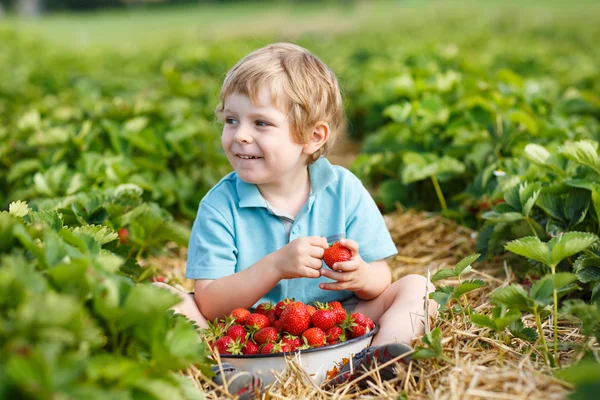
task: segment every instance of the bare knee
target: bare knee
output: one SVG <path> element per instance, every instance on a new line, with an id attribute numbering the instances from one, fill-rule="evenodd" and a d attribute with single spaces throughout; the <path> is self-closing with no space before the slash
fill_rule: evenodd
<path id="1" fill-rule="evenodd" d="M 408 290 L 415 291 L 420 291 L 428 294 L 436 290 L 435 286 L 424 276 L 417 274 L 409 274 L 399 279 L 393 283 L 393 287 L 394 285 L 398 291 L 404 291 Z"/>

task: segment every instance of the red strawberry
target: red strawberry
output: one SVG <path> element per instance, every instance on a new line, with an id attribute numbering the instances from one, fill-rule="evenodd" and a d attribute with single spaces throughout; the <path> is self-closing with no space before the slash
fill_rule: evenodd
<path id="1" fill-rule="evenodd" d="M 334 309 L 339 309 L 344 310 L 343 306 L 342 305 L 339 301 L 332 301 L 328 303 L 329 308 Z"/>
<path id="2" fill-rule="evenodd" d="M 306 309 L 308 310 L 310 316 L 312 317 L 315 313 L 317 310 L 314 306 L 310 305 L 306 305 Z"/>
<path id="3" fill-rule="evenodd" d="M 352 321 L 359 325 L 367 327 L 368 323 L 368 317 L 360 313 L 356 312 L 351 314 Z"/>
<path id="4" fill-rule="evenodd" d="M 280 319 L 276 320 L 275 320 L 272 325 L 278 332 L 281 332 L 282 328 L 282 323 Z"/>
<path id="5" fill-rule="evenodd" d="M 337 326 L 334 326 L 330 328 L 325 332 L 326 336 L 326 340 L 327 344 L 332 344 L 336 343 L 340 341 L 345 341 L 346 339 L 344 332 L 344 331 L 341 327 Z"/>
<path id="6" fill-rule="evenodd" d="M 260 354 L 269 354 L 274 352 L 274 343 L 270 342 L 265 344 L 260 348 Z"/>
<path id="7" fill-rule="evenodd" d="M 250 340 L 248 340 L 244 345 L 242 349 L 242 354 L 248 355 L 257 354 L 259 353 L 259 347 L 257 344 Z"/>
<path id="8" fill-rule="evenodd" d="M 236 339 L 245 340 L 247 336 L 247 333 L 243 326 L 237 325 L 233 325 L 228 328 L 226 335 L 230 337 L 235 340 Z"/>
<path id="9" fill-rule="evenodd" d="M 285 335 L 281 340 L 282 346 L 286 346 L 287 346 L 287 350 L 286 349 L 286 347 L 284 347 L 284 351 L 287 351 L 291 352 L 295 351 L 303 344 L 298 336 L 289 335 Z"/>
<path id="10" fill-rule="evenodd" d="M 321 329 L 325 331 L 332 327 L 336 324 L 336 315 L 333 310 L 325 309 L 319 309 L 313 314 L 311 318 L 312 325 Z"/>
<path id="11" fill-rule="evenodd" d="M 263 302 L 258 305 L 255 310 L 255 313 L 266 315 L 266 311 L 270 310 L 274 310 L 275 308 L 271 302 Z"/>
<path id="12" fill-rule="evenodd" d="M 257 344 L 263 344 L 269 342 L 274 342 L 278 340 L 279 336 L 279 335 L 276 329 L 272 327 L 265 327 L 256 332 L 253 337 Z"/>
<path id="13" fill-rule="evenodd" d="M 335 315 L 335 324 L 337 325 L 341 324 L 345 321 L 347 316 L 346 312 L 343 308 L 339 309 L 335 308 L 333 311 Z"/>
<path id="14" fill-rule="evenodd" d="M 213 348 L 215 348 L 219 354 L 231 354 L 229 347 L 234 343 L 233 339 L 227 335 L 216 340 L 213 344 Z"/>
<path id="15" fill-rule="evenodd" d="M 281 322 L 282 330 L 293 335 L 301 335 L 310 325 L 310 315 L 305 306 L 301 303 L 297 303 L 286 307 L 281 315 Z"/>
<path id="16" fill-rule="evenodd" d="M 352 325 L 349 329 L 349 333 L 351 338 L 356 338 L 365 335 L 368 331 L 366 326 L 358 325 Z"/>
<path id="17" fill-rule="evenodd" d="M 336 242 L 324 251 L 323 260 L 328 267 L 333 268 L 334 263 L 348 261 L 352 258 L 352 254 L 350 250 L 346 247 L 342 245 L 338 242 Z"/>
<path id="18" fill-rule="evenodd" d="M 275 307 L 276 313 L 279 318 L 280 318 L 283 311 L 286 306 L 291 303 L 294 303 L 294 299 L 287 298 L 278 302 Z"/>
<path id="19" fill-rule="evenodd" d="M 119 242 L 119 244 L 129 244 L 129 232 L 127 228 L 123 227 L 121 227 L 118 232 Z"/>
<path id="20" fill-rule="evenodd" d="M 254 331 L 257 331 L 268 326 L 269 325 L 269 321 L 267 317 L 261 314 L 252 313 L 244 320 L 244 325 L 248 327 Z"/>
<path id="21" fill-rule="evenodd" d="M 268 318 L 270 327 L 271 325 L 272 327 L 274 323 L 278 318 L 275 310 L 274 308 L 272 309 L 266 310 L 263 315 L 264 315 Z"/>
<path id="22" fill-rule="evenodd" d="M 308 345 L 312 347 L 322 347 L 325 343 L 325 334 L 323 330 L 317 327 L 313 327 L 306 330 L 302 335 L 303 338 Z"/>
<path id="23" fill-rule="evenodd" d="M 231 317 L 238 322 L 238 323 L 243 324 L 245 319 L 246 318 L 250 315 L 250 311 L 246 309 L 242 308 L 237 308 L 233 310 L 232 310 L 230 314 Z"/>
<path id="24" fill-rule="evenodd" d="M 373 330 L 375 327 L 374 321 L 368 317 L 366 317 L 367 319 L 367 326 L 366 326 L 368 330 L 369 331 Z"/>

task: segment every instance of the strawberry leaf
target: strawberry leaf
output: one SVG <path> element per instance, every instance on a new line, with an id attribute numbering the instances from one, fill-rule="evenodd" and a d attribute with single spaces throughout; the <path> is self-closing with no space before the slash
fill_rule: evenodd
<path id="1" fill-rule="evenodd" d="M 17 217 L 23 217 L 27 215 L 30 211 L 31 209 L 28 207 L 27 202 L 21 201 L 15 201 L 17 202 L 12 202 L 9 206 L 9 214 L 10 214 Z"/>
<path id="2" fill-rule="evenodd" d="M 534 163 L 538 165 L 545 165 L 547 160 L 550 156 L 550 152 L 542 146 L 535 144 L 531 143 L 526 145 L 524 149 L 524 154 L 525 158 Z"/>
<path id="3" fill-rule="evenodd" d="M 530 258 L 548 265 L 552 262 L 552 257 L 549 248 L 537 237 L 525 237 L 510 242 L 505 245 L 505 249 L 514 253 L 520 255 Z"/>
<path id="4" fill-rule="evenodd" d="M 454 270 L 448 268 L 446 269 L 442 269 L 436 272 L 431 278 L 431 282 L 435 282 L 452 277 L 456 277 L 458 276 Z"/>
<path id="5" fill-rule="evenodd" d="M 569 232 L 551 239 L 549 243 L 552 249 L 552 265 L 556 265 L 564 259 L 582 251 L 598 240 L 598 238 L 595 234 L 580 232 Z"/>
<path id="6" fill-rule="evenodd" d="M 454 271 L 457 277 L 464 273 L 468 273 L 471 269 L 471 264 L 477 260 L 481 255 L 482 254 L 476 253 L 475 253 L 464 258 L 458 262 L 455 266 Z"/>
<path id="7" fill-rule="evenodd" d="M 532 305 L 532 301 L 527 294 L 521 285 L 514 284 L 509 286 L 497 289 L 490 296 L 492 301 L 497 304 L 503 304 L 510 308 L 516 308 L 522 311 L 529 311 Z"/>
<path id="8" fill-rule="evenodd" d="M 569 143 L 563 146 L 559 151 L 569 159 L 577 163 L 591 168 L 600 174 L 600 161 L 598 158 L 597 152 L 598 144 L 587 140 L 583 140 L 573 143 Z"/>
<path id="9" fill-rule="evenodd" d="M 482 280 L 478 279 L 476 280 L 468 280 L 463 282 L 455 288 L 454 295 L 455 299 L 463 295 L 464 294 L 482 287 L 486 285 L 485 284 Z"/>

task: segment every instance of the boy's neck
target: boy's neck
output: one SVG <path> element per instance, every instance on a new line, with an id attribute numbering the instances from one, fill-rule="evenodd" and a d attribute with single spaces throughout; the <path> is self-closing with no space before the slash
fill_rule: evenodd
<path id="1" fill-rule="evenodd" d="M 311 187 L 308 166 L 297 176 L 282 180 L 278 183 L 257 185 L 258 189 L 265 200 L 273 207 L 279 210 L 284 211 L 296 217 L 309 197 Z"/>

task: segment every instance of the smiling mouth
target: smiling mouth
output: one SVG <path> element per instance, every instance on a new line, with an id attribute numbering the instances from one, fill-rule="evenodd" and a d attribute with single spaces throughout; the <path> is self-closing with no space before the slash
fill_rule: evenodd
<path id="1" fill-rule="evenodd" d="M 263 157 L 258 157 L 246 155 L 237 155 L 238 158 L 245 159 L 259 159 Z"/>

